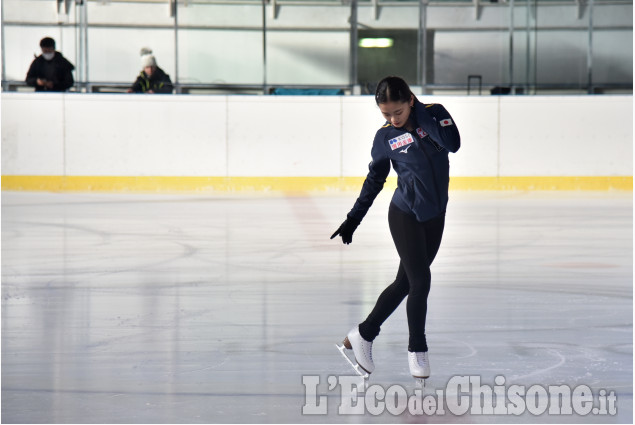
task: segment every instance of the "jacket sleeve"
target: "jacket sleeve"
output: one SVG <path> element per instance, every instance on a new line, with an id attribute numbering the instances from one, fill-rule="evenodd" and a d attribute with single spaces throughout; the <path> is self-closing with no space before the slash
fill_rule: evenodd
<path id="1" fill-rule="evenodd" d="M 369 171 L 363 184 L 361 192 L 352 209 L 347 216 L 355 219 L 361 222 L 379 193 L 382 189 L 390 170 L 390 160 L 386 152 L 386 147 L 383 145 L 384 137 L 378 132 L 375 137 L 371 153 L 372 159 L 369 165 Z"/>
<path id="2" fill-rule="evenodd" d="M 426 105 L 419 102 L 415 102 L 414 109 L 415 117 L 418 125 L 427 133 L 431 136 L 433 140 L 444 148 L 453 153 L 459 150 L 460 146 L 460 135 L 456 124 L 446 109 L 440 104 L 434 104 Z"/>
<path id="3" fill-rule="evenodd" d="M 163 74 L 163 78 L 161 79 L 160 83 L 158 83 L 156 88 L 155 91 L 156 93 L 171 94 L 173 90 L 173 85 L 170 78 L 168 74 Z"/>
<path id="4" fill-rule="evenodd" d="M 75 67 L 67 60 L 64 58 L 61 65 L 60 76 L 61 81 L 56 84 L 56 89 L 61 91 L 65 91 L 72 87 L 74 83 L 74 79 L 72 73 Z"/>
<path id="5" fill-rule="evenodd" d="M 37 59 L 35 59 L 30 66 L 25 81 L 27 85 L 32 87 L 36 87 L 37 83 L 38 73 Z"/>
<path id="6" fill-rule="evenodd" d="M 143 79 L 141 74 L 140 74 L 132 85 L 131 88 L 134 93 L 142 93 L 143 91 L 142 83 Z"/>

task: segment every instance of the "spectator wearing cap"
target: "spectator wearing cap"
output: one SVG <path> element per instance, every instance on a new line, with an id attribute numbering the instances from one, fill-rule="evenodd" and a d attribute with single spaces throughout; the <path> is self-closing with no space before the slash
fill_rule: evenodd
<path id="1" fill-rule="evenodd" d="M 26 78 L 27 85 L 34 87 L 36 92 L 64 92 L 74 85 L 74 79 L 72 73 L 75 67 L 59 52 L 55 51 L 55 40 L 49 37 L 45 37 L 40 42 L 40 46 L 42 50 L 42 54 L 34 59 L 28 71 Z"/>
<path id="2" fill-rule="evenodd" d="M 151 94 L 160 93 L 172 93 L 173 86 L 169 76 L 160 68 L 157 65 L 156 59 L 152 53 L 152 50 L 145 48 L 141 48 L 141 60 L 142 70 L 138 76 L 132 87 L 128 89 L 127 93 L 147 93 Z"/>

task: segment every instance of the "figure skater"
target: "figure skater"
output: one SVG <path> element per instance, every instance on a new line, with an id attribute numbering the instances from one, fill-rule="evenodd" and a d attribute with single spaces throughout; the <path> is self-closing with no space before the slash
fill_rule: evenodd
<path id="1" fill-rule="evenodd" d="M 358 366 L 368 374 L 373 373 L 372 343 L 379 333 L 381 326 L 407 295 L 407 316 L 409 332 L 408 361 L 411 374 L 420 382 L 431 375 L 425 331 L 428 297 L 431 281 L 430 267 L 438 251 L 442 237 L 448 200 L 449 172 L 448 152 L 456 152 L 460 146 L 460 136 L 455 121 L 441 104 L 425 104 L 420 102 L 402 78 L 390 76 L 380 81 L 376 89 L 375 100 L 386 122 L 376 133 L 371 152 L 372 160 L 358 199 L 344 221 L 331 237 L 341 236 L 344 244 L 351 244 L 353 234 L 382 188 L 392 166 L 399 179 L 388 212 L 389 228 L 400 259 L 396 279 L 380 294 L 374 307 L 366 319 L 347 334 L 340 349 L 345 356 L 345 349 L 352 350 Z"/>

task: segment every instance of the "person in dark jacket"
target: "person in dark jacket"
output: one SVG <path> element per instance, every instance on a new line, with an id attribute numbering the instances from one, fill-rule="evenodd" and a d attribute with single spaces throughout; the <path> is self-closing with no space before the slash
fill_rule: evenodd
<path id="1" fill-rule="evenodd" d="M 142 48 L 141 53 L 142 70 L 133 84 L 132 87 L 128 89 L 128 93 L 146 93 L 150 94 L 161 93 L 172 93 L 173 86 L 169 76 L 162 69 L 157 66 L 157 62 L 150 49 Z"/>
<path id="2" fill-rule="evenodd" d="M 431 375 L 425 331 L 428 295 L 431 281 L 430 266 L 438 251 L 444 229 L 446 208 L 448 203 L 449 165 L 448 153 L 460 149 L 460 136 L 454 120 L 441 104 L 422 104 L 411 91 L 406 82 L 398 77 L 387 77 L 378 84 L 375 97 L 376 102 L 387 121 L 376 133 L 371 153 L 372 161 L 360 194 L 347 218 L 331 237 L 341 236 L 344 244 L 351 244 L 353 234 L 383 187 L 392 165 L 398 176 L 398 184 L 391 201 L 388 214 L 390 231 L 400 258 L 396 279 L 380 295 L 374 308 L 365 320 L 349 332 L 340 349 L 345 356 L 344 348 L 352 350 L 358 365 L 367 373 L 373 372 L 372 343 L 384 322 L 407 296 L 407 312 L 409 332 L 408 360 L 411 373 L 418 381 Z"/>
<path id="3" fill-rule="evenodd" d="M 42 55 L 36 57 L 29 69 L 26 78 L 27 85 L 35 87 L 35 91 L 62 92 L 67 91 L 74 83 L 74 79 L 72 73 L 74 66 L 59 52 L 55 51 L 55 40 L 49 37 L 44 37 L 39 44 L 42 50 Z"/>

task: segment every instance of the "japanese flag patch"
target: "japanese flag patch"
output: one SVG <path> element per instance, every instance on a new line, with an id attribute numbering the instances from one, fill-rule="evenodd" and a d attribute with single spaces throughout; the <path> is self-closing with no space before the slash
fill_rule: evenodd
<path id="1" fill-rule="evenodd" d="M 401 135 L 388 141 L 392 150 L 394 150 L 407 145 L 414 143 L 414 139 L 410 133 L 405 133 Z"/>
<path id="2" fill-rule="evenodd" d="M 440 125 L 443 127 L 444 127 L 448 126 L 453 125 L 452 119 L 448 118 L 440 121 Z"/>

